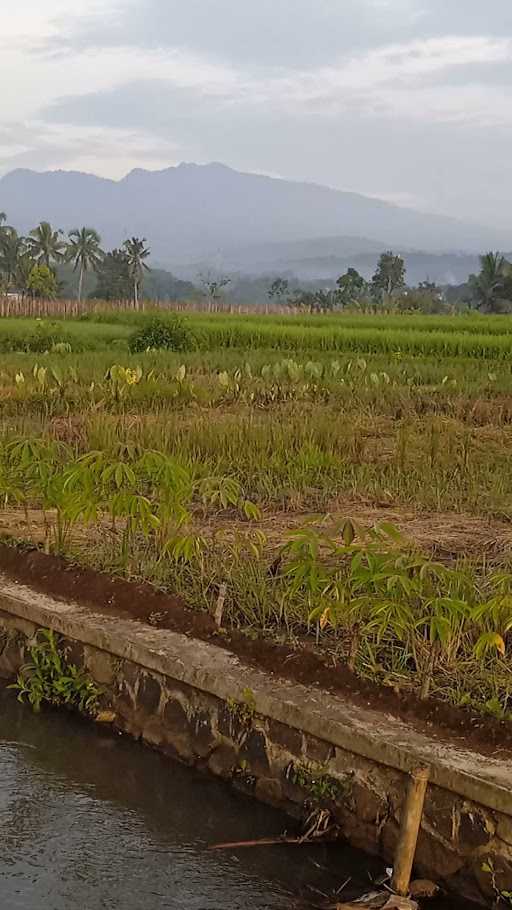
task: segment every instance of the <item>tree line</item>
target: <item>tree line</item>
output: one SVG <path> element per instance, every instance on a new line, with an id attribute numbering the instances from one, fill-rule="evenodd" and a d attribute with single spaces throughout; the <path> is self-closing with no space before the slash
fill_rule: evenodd
<path id="1" fill-rule="evenodd" d="M 85 275 L 93 270 L 97 276 L 96 296 L 108 299 L 125 299 L 132 295 L 136 309 L 139 304 L 141 287 L 144 275 L 149 269 L 147 262 L 150 252 L 145 238 L 133 237 L 125 241 L 121 248 L 106 252 L 102 249 L 100 236 L 94 228 L 88 227 L 76 228 L 69 231 L 66 238 L 63 231 L 54 229 L 49 222 L 43 221 L 26 236 L 20 235 L 14 227 L 8 225 L 6 214 L 0 211 L 0 290 L 5 293 L 16 291 L 22 295 L 53 299 L 58 295 L 59 287 L 57 267 L 69 263 L 78 276 L 77 299 L 82 302 Z"/>
<path id="2" fill-rule="evenodd" d="M 415 310 L 427 313 L 440 313 L 448 311 L 447 293 L 433 281 L 425 280 L 416 287 L 408 287 L 406 280 L 406 267 L 405 260 L 391 251 L 387 251 L 380 255 L 375 273 L 368 282 L 356 269 L 350 268 L 338 278 L 334 288 L 313 290 L 291 289 L 288 279 L 276 278 L 268 290 L 267 295 L 269 300 L 312 312 L 329 312 L 352 306 L 363 308 L 393 308 L 405 311 Z M 512 266 L 501 253 L 490 252 L 480 257 L 480 272 L 469 276 L 467 284 L 458 289 L 460 304 L 488 313 L 503 313 L 512 312 Z"/>
<path id="3" fill-rule="evenodd" d="M 0 293 L 16 292 L 20 295 L 52 299 L 59 295 L 59 266 L 68 265 L 77 275 L 77 300 L 83 300 L 85 276 L 92 271 L 96 276 L 95 298 L 107 300 L 125 300 L 132 297 L 135 307 L 139 306 L 144 275 L 150 271 L 147 261 L 151 253 L 145 238 L 131 237 L 119 247 L 105 253 L 99 233 L 92 227 L 75 228 L 66 235 L 44 220 L 26 236 L 20 235 L 14 227 L 8 225 L 5 213 L 0 212 Z M 380 307 L 436 313 L 447 312 L 447 292 L 427 279 L 414 288 L 407 287 L 405 259 L 391 251 L 385 251 L 379 258 L 375 272 L 370 280 L 366 280 L 356 269 L 350 268 L 336 280 L 335 287 L 292 290 L 289 279 L 276 277 L 267 289 L 267 298 L 271 302 L 311 312 L 327 312 L 354 306 L 362 309 Z M 512 312 L 512 264 L 500 253 L 490 252 L 480 257 L 480 273 L 470 276 L 466 285 L 459 289 L 458 301 L 487 313 Z M 203 293 L 212 307 L 223 297 L 231 278 L 208 274 L 199 276 Z"/>

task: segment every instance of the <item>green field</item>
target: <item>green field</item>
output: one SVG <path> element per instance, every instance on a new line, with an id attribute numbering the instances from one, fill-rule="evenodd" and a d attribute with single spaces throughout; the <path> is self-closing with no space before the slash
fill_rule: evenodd
<path id="1" fill-rule="evenodd" d="M 185 318 L 195 335 L 199 350 L 237 349 L 241 351 L 261 349 L 299 353 L 350 352 L 474 358 L 508 360 L 512 355 L 512 317 L 488 316 L 433 317 L 415 316 L 316 316 L 300 317 L 208 315 L 191 313 Z M 3 319 L 0 324 L 0 350 L 4 352 L 21 349 L 31 350 L 39 346 L 40 336 L 51 338 L 65 338 L 76 351 L 102 349 L 112 344 L 123 348 L 131 331 L 153 319 L 150 314 L 124 313 L 117 314 L 107 311 L 76 320 L 55 320 L 47 322 L 28 319 Z"/>
<path id="2" fill-rule="evenodd" d="M 185 596 L 195 609 L 213 610 L 220 585 L 227 584 L 225 622 L 255 635 L 265 635 L 296 644 L 311 640 L 331 660 L 349 662 L 360 675 L 509 718 L 512 677 L 508 651 L 512 622 L 512 571 L 505 539 L 512 510 L 512 317 L 309 316 L 293 317 L 188 314 L 184 318 L 186 349 L 131 352 L 133 334 L 151 323 L 154 314 L 103 312 L 75 321 L 0 320 L 0 485 L 7 533 L 21 526 L 25 537 L 46 548 Z M 172 328 L 176 317 L 164 315 L 163 323 Z"/>

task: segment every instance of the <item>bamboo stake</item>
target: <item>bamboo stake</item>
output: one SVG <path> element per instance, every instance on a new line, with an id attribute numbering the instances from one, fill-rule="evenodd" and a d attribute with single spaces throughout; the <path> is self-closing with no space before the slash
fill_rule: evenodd
<path id="1" fill-rule="evenodd" d="M 404 897 L 408 894 L 425 799 L 430 773 L 429 768 L 423 768 L 412 772 L 402 813 L 400 833 L 396 851 L 392 883 L 393 891 Z"/>
<path id="2" fill-rule="evenodd" d="M 215 615 L 215 622 L 218 629 L 222 628 L 223 617 L 225 601 L 227 593 L 227 585 L 224 583 L 220 585 L 219 594 L 216 606 Z"/>

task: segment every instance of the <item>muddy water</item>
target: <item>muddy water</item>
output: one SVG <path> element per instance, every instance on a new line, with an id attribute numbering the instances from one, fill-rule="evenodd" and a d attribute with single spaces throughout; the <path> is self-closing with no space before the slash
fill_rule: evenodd
<path id="1" fill-rule="evenodd" d="M 369 888 L 369 875 L 381 873 L 383 865 L 343 846 L 290 848 L 278 847 L 214 853 L 207 851 L 212 843 L 278 835 L 294 825 L 286 817 L 233 792 L 228 786 L 173 763 L 127 739 L 103 733 L 75 719 L 52 712 L 36 716 L 4 691 L 0 693 L 0 907 L 5 910 L 243 910 L 288 910 L 322 904 L 319 891 L 331 897 L 344 881 L 352 879 L 343 894 L 352 897 Z M 437 906 L 437 910 L 456 910 L 453 899 Z"/>

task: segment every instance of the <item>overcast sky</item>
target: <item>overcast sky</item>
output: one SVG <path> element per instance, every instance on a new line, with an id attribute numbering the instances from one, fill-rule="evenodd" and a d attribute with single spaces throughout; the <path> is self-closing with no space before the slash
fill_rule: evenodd
<path id="1" fill-rule="evenodd" d="M 184 161 L 220 161 L 239 169 L 323 183 L 427 210 L 448 213 L 512 229 L 512 0 L 172 0 L 16 0 L 0 13 L 1 102 L 0 107 L 0 174 L 17 167 L 78 169 L 119 178 L 134 166 L 161 168 Z"/>

